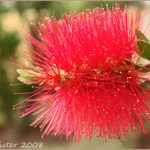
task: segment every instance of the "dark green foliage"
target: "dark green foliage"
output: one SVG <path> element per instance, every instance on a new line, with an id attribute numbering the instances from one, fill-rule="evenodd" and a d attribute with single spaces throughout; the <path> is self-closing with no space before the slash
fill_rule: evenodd
<path id="1" fill-rule="evenodd" d="M 136 36 L 138 40 L 143 40 L 149 42 L 149 41 L 145 35 L 140 31 L 137 31 Z"/>
<path id="2" fill-rule="evenodd" d="M 145 58 L 149 60 L 150 60 L 150 43 L 146 36 L 140 31 L 139 30 L 136 34 L 137 40 L 137 44 L 139 52 L 140 55 Z"/>
<path id="3" fill-rule="evenodd" d="M 142 82 L 141 86 L 146 89 L 150 90 L 150 81 L 147 81 L 143 83 Z"/>
<path id="4" fill-rule="evenodd" d="M 139 40 L 138 39 L 137 44 L 139 50 L 139 54 L 143 57 L 149 60 L 150 60 L 150 42 L 148 42 L 143 40 Z"/>
<path id="5" fill-rule="evenodd" d="M 13 56 L 14 52 L 15 52 L 16 48 L 18 45 L 20 40 L 17 33 L 16 32 L 10 33 L 3 32 L 1 36 L 0 37 L 0 57 L 2 57 L 2 59 L 5 59 L 10 57 Z"/>

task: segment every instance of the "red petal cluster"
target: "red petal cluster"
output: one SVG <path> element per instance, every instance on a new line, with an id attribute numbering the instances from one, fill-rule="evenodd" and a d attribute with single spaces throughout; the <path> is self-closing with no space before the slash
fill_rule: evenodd
<path id="1" fill-rule="evenodd" d="M 137 31 L 140 30 L 141 22 L 136 11 L 129 12 L 126 10 L 121 11 L 119 7 L 108 9 L 98 8 L 91 10 L 86 10 L 78 15 L 75 11 L 69 16 L 64 14 L 61 19 L 57 21 L 55 18 L 47 19 L 45 17 L 43 23 L 38 26 L 32 25 L 36 35 L 36 38 L 30 34 L 25 34 L 26 38 L 32 45 L 31 54 L 28 55 L 27 59 L 31 58 L 32 65 L 25 66 L 24 69 L 30 72 L 33 76 L 30 84 L 33 84 L 35 89 L 32 95 L 20 103 L 16 105 L 16 108 L 24 108 L 25 110 L 21 116 L 26 116 L 29 114 L 37 115 L 37 119 L 30 126 L 39 125 L 43 132 L 43 136 L 52 133 L 56 135 L 65 134 L 67 139 L 73 135 L 77 141 L 80 141 L 81 137 L 90 139 L 94 133 L 99 137 L 108 138 L 121 138 L 126 136 L 128 132 L 133 131 L 135 134 L 138 128 L 144 133 L 146 132 L 144 121 L 150 121 L 150 110 L 148 106 L 150 92 L 139 85 L 148 79 L 142 77 L 142 69 L 137 67 L 138 60 L 137 62 L 135 58 L 137 54 L 136 35 Z M 23 106 L 19 104 L 27 103 Z"/>

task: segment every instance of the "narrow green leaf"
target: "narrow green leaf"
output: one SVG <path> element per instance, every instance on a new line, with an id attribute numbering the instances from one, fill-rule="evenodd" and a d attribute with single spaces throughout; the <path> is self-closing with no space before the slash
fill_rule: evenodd
<path id="1" fill-rule="evenodd" d="M 28 72 L 26 69 L 17 69 L 17 73 L 19 74 L 19 77 L 16 78 L 21 82 L 26 83 L 24 84 L 29 84 L 30 82 L 31 80 L 32 82 L 33 73 Z"/>
<path id="2" fill-rule="evenodd" d="M 142 68 L 144 72 L 150 72 L 150 64 L 146 64 L 148 65 L 144 65 Z"/>
<path id="3" fill-rule="evenodd" d="M 32 72 L 31 74 L 27 69 L 17 69 L 17 72 L 20 76 L 24 76 L 28 77 L 33 76 Z"/>
<path id="4" fill-rule="evenodd" d="M 150 42 L 142 40 L 137 40 L 137 44 L 139 52 L 140 55 L 145 58 L 149 60 L 150 60 Z"/>
<path id="5" fill-rule="evenodd" d="M 140 69 L 141 71 L 146 72 L 150 72 L 150 64 L 145 65 L 135 64 L 129 60 L 124 60 L 125 64 L 127 65 L 131 65 L 135 66 L 135 69 L 138 70 Z"/>
<path id="6" fill-rule="evenodd" d="M 143 83 L 142 82 L 141 86 L 146 89 L 150 90 L 150 81 L 147 81 Z"/>
<path id="7" fill-rule="evenodd" d="M 138 40 L 143 40 L 149 42 L 149 41 L 145 35 L 140 31 L 137 31 L 136 36 Z"/>

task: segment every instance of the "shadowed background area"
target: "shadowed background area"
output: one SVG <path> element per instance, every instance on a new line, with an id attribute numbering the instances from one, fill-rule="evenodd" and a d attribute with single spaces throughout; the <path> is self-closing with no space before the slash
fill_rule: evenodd
<path id="1" fill-rule="evenodd" d="M 32 90 L 30 86 L 23 85 L 15 85 L 20 82 L 17 81 L 16 62 L 23 62 L 24 60 L 23 55 L 25 51 L 28 51 L 25 40 L 23 39 L 22 34 L 25 30 L 31 32 L 31 23 L 38 22 L 40 21 L 40 14 L 45 14 L 45 16 L 50 16 L 55 15 L 59 19 L 62 13 L 69 13 L 74 10 L 79 12 L 87 8 L 104 7 L 106 6 L 106 3 L 108 3 L 110 8 L 116 2 L 72 2 L 22 2 L 6 1 L 2 1 L 0 4 L 0 142 L 14 142 L 18 143 L 25 142 L 32 142 L 36 141 L 39 142 L 43 142 L 43 148 L 70 149 L 81 149 L 104 148 L 150 148 L 150 134 L 144 136 L 139 133 L 136 139 L 132 135 L 128 135 L 127 140 L 111 140 L 107 142 L 102 139 L 98 139 L 94 138 L 89 141 L 82 141 L 78 144 L 75 143 L 74 140 L 66 141 L 64 136 L 60 139 L 57 135 L 56 137 L 50 135 L 42 140 L 39 128 L 35 128 L 27 126 L 35 119 L 31 116 L 22 119 L 19 116 L 19 111 L 11 109 L 13 108 L 11 107 L 19 101 L 24 99 L 27 95 L 14 95 L 15 92 L 20 92 L 24 91 L 27 92 Z M 150 2 L 119 2 L 120 7 L 122 8 L 126 5 L 128 9 L 133 9 L 131 8 L 136 7 L 139 11 L 146 10 L 145 23 L 150 22 L 149 16 L 150 16 Z"/>

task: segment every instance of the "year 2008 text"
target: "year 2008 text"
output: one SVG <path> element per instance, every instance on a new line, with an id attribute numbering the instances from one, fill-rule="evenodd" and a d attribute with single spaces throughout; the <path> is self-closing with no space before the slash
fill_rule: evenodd
<path id="1" fill-rule="evenodd" d="M 37 141 L 33 142 L 23 142 L 19 143 L 13 142 L 4 142 L 0 141 L 0 148 L 4 149 L 7 148 L 24 148 L 22 149 L 27 148 L 25 149 L 34 148 L 43 148 L 43 142 L 35 142 Z"/>

